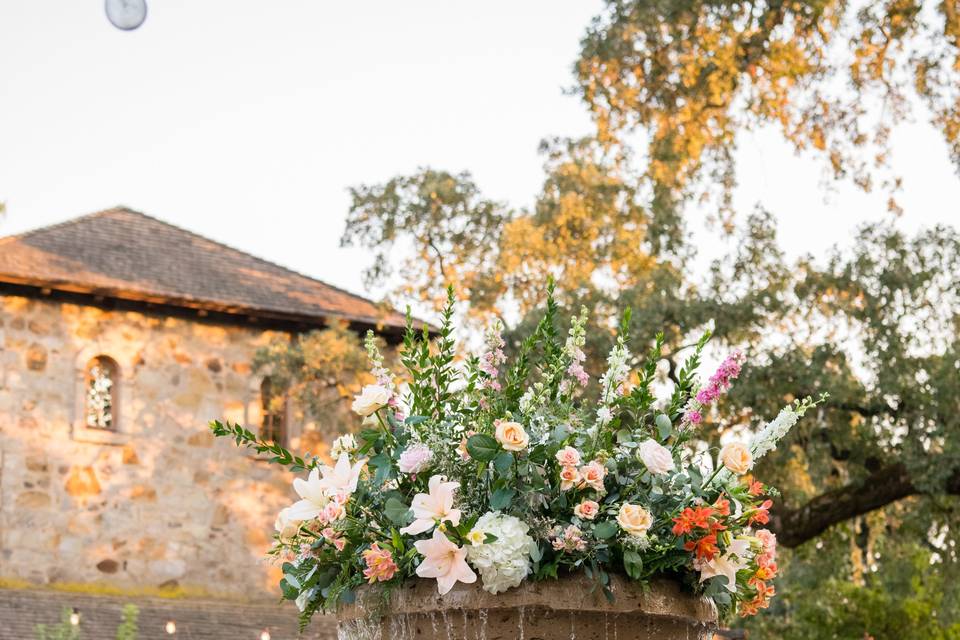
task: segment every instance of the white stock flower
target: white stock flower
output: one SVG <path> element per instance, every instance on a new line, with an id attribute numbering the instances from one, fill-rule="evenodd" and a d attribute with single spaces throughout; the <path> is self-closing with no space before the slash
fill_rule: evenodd
<path id="1" fill-rule="evenodd" d="M 351 454 L 357 447 L 357 443 L 354 435 L 349 433 L 340 436 L 335 439 L 331 447 L 330 453 L 333 458 L 339 458 L 342 453 Z"/>
<path id="2" fill-rule="evenodd" d="M 528 576 L 531 570 L 530 554 L 536 550 L 536 543 L 528 533 L 530 527 L 518 518 L 496 512 L 487 512 L 477 520 L 473 530 L 496 536 L 496 540 L 490 543 L 474 544 L 467 548 L 467 559 L 480 574 L 484 590 L 495 594 L 517 586 Z"/>
<path id="3" fill-rule="evenodd" d="M 801 416 L 791 405 L 782 409 L 777 416 L 755 435 L 751 442 L 750 449 L 754 459 L 758 459 L 775 448 L 778 441 L 784 437 L 797 422 Z"/>
<path id="4" fill-rule="evenodd" d="M 675 469 L 674 461 L 672 455 L 669 450 L 652 439 L 648 439 L 639 444 L 637 454 L 639 458 L 651 474 L 656 475 L 667 473 Z"/>

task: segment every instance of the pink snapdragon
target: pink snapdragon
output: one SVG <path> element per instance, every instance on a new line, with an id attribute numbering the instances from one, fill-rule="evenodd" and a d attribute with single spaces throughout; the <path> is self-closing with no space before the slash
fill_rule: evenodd
<path id="1" fill-rule="evenodd" d="M 734 350 L 721 364 L 709 379 L 707 384 L 698 390 L 693 399 L 687 406 L 683 418 L 683 424 L 696 425 L 701 423 L 703 419 L 703 409 L 711 404 L 732 387 L 732 381 L 738 377 L 741 371 L 744 360 L 744 354 L 739 350 Z"/>
<path id="2" fill-rule="evenodd" d="M 386 549 L 381 549 L 376 542 L 371 545 L 370 549 L 363 551 L 362 556 L 367 568 L 363 570 L 363 575 L 368 579 L 369 583 L 390 581 L 398 569 L 398 567 L 390 551 Z"/>
<path id="3" fill-rule="evenodd" d="M 499 367 L 506 362 L 506 356 L 503 350 L 505 343 L 501 335 L 502 325 L 497 319 L 486 330 L 484 334 L 485 351 L 479 360 L 478 369 L 489 377 L 481 379 L 479 385 L 481 389 L 491 389 L 495 391 L 501 391 L 501 385 L 497 379 L 499 374 Z"/>
<path id="4" fill-rule="evenodd" d="M 732 386 L 732 381 L 738 377 L 741 371 L 744 357 L 741 351 L 736 350 L 723 361 L 714 374 L 710 377 L 707 385 L 699 390 L 696 396 L 697 402 L 704 406 L 708 405 L 718 398 Z"/>

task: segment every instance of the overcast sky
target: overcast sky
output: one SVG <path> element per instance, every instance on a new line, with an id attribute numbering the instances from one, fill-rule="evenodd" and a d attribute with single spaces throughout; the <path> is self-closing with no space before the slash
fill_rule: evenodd
<path id="1" fill-rule="evenodd" d="M 547 135 L 582 135 L 591 129 L 586 111 L 576 97 L 564 95 L 583 30 L 602 4 L 597 0 L 338 2 L 314 0 L 149 0 L 149 15 L 140 30 L 122 33 L 107 22 L 101 0 L 3 1 L 0 5 L 0 197 L 9 207 L 0 234 L 15 233 L 121 203 L 345 288 L 364 293 L 359 272 L 368 260 L 362 251 L 338 248 L 348 203 L 347 186 L 378 181 L 428 165 L 453 171 L 470 170 L 486 195 L 523 207 L 531 203 L 543 177 L 537 143 Z M 782 242 L 790 254 L 821 253 L 866 220 L 887 219 L 883 195 L 864 195 L 846 184 L 825 192 L 818 162 L 794 155 L 774 132 L 762 131 L 740 139 L 738 205 L 744 212 L 760 201 L 779 216 Z M 904 177 L 903 218 L 897 224 L 909 229 L 938 222 L 960 223 L 960 186 L 943 144 L 922 115 L 895 132 L 896 168 Z M 719 249 L 708 235 L 700 235 L 708 253 Z"/>

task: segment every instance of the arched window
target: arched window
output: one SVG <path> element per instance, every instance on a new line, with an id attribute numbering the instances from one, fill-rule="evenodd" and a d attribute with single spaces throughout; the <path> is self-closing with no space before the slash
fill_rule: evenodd
<path id="1" fill-rule="evenodd" d="M 85 425 L 90 428 L 110 430 L 116 430 L 117 402 L 119 375 L 119 368 L 116 362 L 110 357 L 101 355 L 94 358 L 87 364 L 85 382 Z"/>
<path id="2" fill-rule="evenodd" d="M 284 395 L 278 392 L 269 377 L 264 377 L 260 389 L 261 394 L 262 420 L 260 434 L 262 439 L 282 445 L 286 444 L 287 427 L 286 420 L 286 400 Z"/>

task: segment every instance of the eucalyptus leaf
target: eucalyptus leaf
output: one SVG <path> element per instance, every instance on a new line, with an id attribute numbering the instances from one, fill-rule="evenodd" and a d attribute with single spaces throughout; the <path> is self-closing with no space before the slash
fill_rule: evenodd
<path id="1" fill-rule="evenodd" d="M 510 488 L 505 487 L 494 491 L 490 499 L 490 508 L 494 510 L 502 510 L 509 506 L 513 498 L 516 494 L 516 491 Z"/>
<path id="2" fill-rule="evenodd" d="M 410 507 L 395 497 L 390 497 L 387 501 L 384 508 L 384 512 L 388 519 L 396 525 L 404 526 L 410 522 Z"/>
<path id="3" fill-rule="evenodd" d="M 655 421 L 658 431 L 659 440 L 663 441 L 667 440 L 670 436 L 672 432 L 672 424 L 669 417 L 666 415 L 661 413 L 656 416 Z"/>

